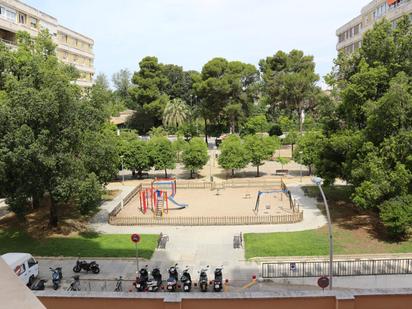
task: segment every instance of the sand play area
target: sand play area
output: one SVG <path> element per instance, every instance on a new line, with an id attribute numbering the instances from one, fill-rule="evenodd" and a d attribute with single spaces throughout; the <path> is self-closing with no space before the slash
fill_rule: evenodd
<path id="1" fill-rule="evenodd" d="M 259 210 L 257 214 L 254 212 L 256 204 L 259 188 L 229 188 L 220 190 L 200 189 L 177 189 L 176 194 L 174 197 L 175 201 L 182 204 L 188 204 L 188 207 L 180 210 L 169 210 L 169 212 L 164 214 L 165 217 L 214 217 L 237 216 L 271 216 L 278 215 L 293 214 L 293 210 L 290 207 L 289 199 L 285 193 L 280 192 L 260 195 Z M 146 214 L 141 211 L 140 204 L 139 195 L 136 195 L 117 215 L 117 217 L 153 217 L 154 213 L 149 208 Z M 169 201 L 169 208 L 176 206 Z M 267 188 L 260 191 L 270 191 Z"/>

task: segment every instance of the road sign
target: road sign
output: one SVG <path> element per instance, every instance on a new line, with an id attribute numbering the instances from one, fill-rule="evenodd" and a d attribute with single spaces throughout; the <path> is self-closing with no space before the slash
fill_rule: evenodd
<path id="1" fill-rule="evenodd" d="M 292 271 L 296 271 L 296 263 L 295 262 L 291 262 L 290 265 L 290 270 Z"/>
<path id="2" fill-rule="evenodd" d="M 323 289 L 327 288 L 329 285 L 329 278 L 325 276 L 323 276 L 318 279 L 318 286 Z"/>
<path id="3" fill-rule="evenodd" d="M 141 238 L 139 234 L 132 234 L 131 237 L 132 242 L 136 243 L 136 244 L 140 242 Z"/>

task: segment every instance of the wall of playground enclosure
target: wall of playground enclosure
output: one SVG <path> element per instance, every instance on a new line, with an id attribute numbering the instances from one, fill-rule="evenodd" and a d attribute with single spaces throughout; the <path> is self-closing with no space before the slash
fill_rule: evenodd
<path id="1" fill-rule="evenodd" d="M 269 189 L 276 185 L 281 187 L 288 197 L 292 214 L 287 214 L 264 216 L 256 214 L 255 216 L 233 216 L 211 217 L 159 217 L 117 217 L 117 214 L 143 190 L 151 187 L 150 183 L 140 184 L 129 193 L 109 214 L 109 224 L 121 226 L 146 225 L 169 225 L 192 226 L 225 225 L 249 225 L 272 224 L 287 224 L 301 222 L 303 219 L 303 213 L 298 203 L 292 196 L 284 181 L 277 182 L 266 180 L 255 181 L 251 180 L 244 181 L 238 180 L 229 180 L 221 183 L 209 182 L 200 182 L 196 183 L 192 182 L 179 181 L 175 184 L 177 189 L 193 189 L 216 190 L 223 190 L 227 188 L 254 188 Z"/>

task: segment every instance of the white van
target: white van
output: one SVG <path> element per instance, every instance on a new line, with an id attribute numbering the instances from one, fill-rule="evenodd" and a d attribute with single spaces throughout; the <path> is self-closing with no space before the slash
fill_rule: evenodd
<path id="1" fill-rule="evenodd" d="M 39 272 L 39 268 L 38 263 L 31 254 L 25 253 L 6 253 L 1 256 L 3 259 L 16 274 L 26 285 L 31 285 L 34 281 L 34 279 L 38 276 Z"/>

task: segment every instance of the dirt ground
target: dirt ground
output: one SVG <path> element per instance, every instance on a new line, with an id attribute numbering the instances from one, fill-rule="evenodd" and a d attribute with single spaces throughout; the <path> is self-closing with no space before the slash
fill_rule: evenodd
<path id="1" fill-rule="evenodd" d="M 237 188 L 235 189 L 229 189 L 219 190 L 219 192 L 206 189 L 178 189 L 175 198 L 176 202 L 189 205 L 187 208 L 179 210 L 170 210 L 166 216 L 173 217 L 197 217 L 201 216 L 210 217 L 235 216 L 255 216 L 254 211 L 259 188 Z M 293 214 L 292 210 L 290 209 L 288 197 L 283 193 L 274 193 L 261 195 L 260 199 L 258 216 L 270 215 Z M 139 196 L 136 196 L 118 215 L 118 217 L 152 216 L 154 212 L 148 211 L 145 216 L 141 211 L 140 208 Z M 176 206 L 169 201 L 169 208 Z"/>

